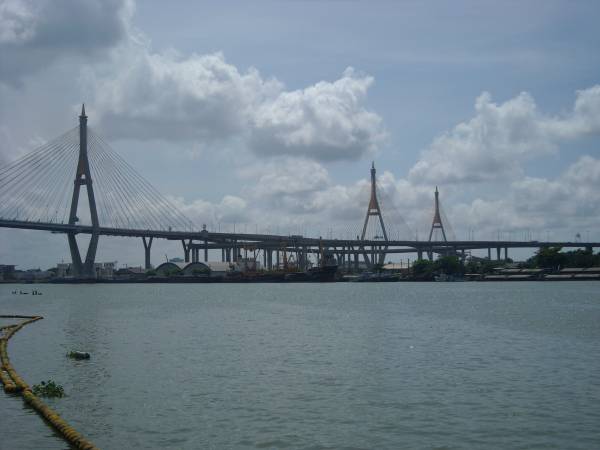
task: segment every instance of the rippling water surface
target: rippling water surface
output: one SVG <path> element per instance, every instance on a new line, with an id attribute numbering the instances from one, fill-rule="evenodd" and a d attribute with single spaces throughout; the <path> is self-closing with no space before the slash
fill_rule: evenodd
<path id="1" fill-rule="evenodd" d="M 14 285 L 0 285 L 0 314 L 42 314 L 46 319 L 27 326 L 10 341 L 9 354 L 15 368 L 31 384 L 50 378 L 63 385 L 68 397 L 47 402 L 102 449 L 367 449 L 600 448 L 600 283 L 522 283 L 419 283 L 195 285 L 38 285 L 44 296 L 11 295 Z M 69 447 L 19 399 L 0 392 L 0 449 L 63 449 Z M 90 351 L 90 361 L 73 361 L 64 356 L 73 349 Z"/>

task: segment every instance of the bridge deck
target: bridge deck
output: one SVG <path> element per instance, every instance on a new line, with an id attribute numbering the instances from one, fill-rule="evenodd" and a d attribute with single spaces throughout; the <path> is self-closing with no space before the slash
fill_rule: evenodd
<path id="1" fill-rule="evenodd" d="M 506 240 L 458 241 L 438 241 L 434 242 L 410 240 L 389 240 L 325 239 L 313 238 L 296 235 L 280 235 L 241 233 L 224 233 L 204 231 L 170 231 L 131 229 L 100 227 L 96 228 L 86 225 L 75 225 L 40 222 L 32 222 L 0 219 L 0 227 L 7 228 L 37 230 L 58 233 L 92 234 L 94 232 L 106 236 L 112 236 L 157 238 L 171 240 L 181 240 L 204 241 L 212 243 L 209 248 L 220 248 L 219 244 L 230 244 L 235 241 L 240 245 L 244 243 L 253 243 L 264 247 L 297 246 L 315 247 L 321 245 L 325 247 L 350 247 L 358 249 L 364 247 L 388 247 L 386 253 L 397 253 L 400 247 L 406 248 L 402 252 L 414 250 L 445 249 L 449 248 L 459 250 L 497 248 L 529 248 L 552 247 L 583 248 L 593 248 L 600 247 L 600 242 L 546 241 L 512 241 Z"/>

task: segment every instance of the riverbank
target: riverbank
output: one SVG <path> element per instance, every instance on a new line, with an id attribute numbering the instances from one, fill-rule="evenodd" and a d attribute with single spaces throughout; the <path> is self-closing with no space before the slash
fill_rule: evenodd
<path id="1" fill-rule="evenodd" d="M 358 280 L 354 278 L 348 279 L 338 279 L 329 281 L 309 280 L 288 280 L 276 277 L 245 278 L 197 277 L 163 278 L 137 279 L 60 279 L 41 281 L 1 281 L 0 284 L 9 285 L 71 284 L 254 284 L 258 283 L 271 284 L 328 283 L 415 283 L 463 282 L 472 283 L 503 282 L 557 282 L 600 281 L 600 276 L 552 275 L 540 278 L 511 276 L 500 276 L 493 275 L 476 278 L 460 278 L 427 280 L 415 278 L 395 278 L 387 277 L 379 279 L 375 277 L 368 279 Z"/>

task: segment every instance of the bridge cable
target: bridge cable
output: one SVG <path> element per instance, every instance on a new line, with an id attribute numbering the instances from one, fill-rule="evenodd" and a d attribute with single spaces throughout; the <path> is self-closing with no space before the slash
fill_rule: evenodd
<path id="1" fill-rule="evenodd" d="M 50 182 L 55 181 L 63 163 L 73 147 L 73 143 L 66 140 L 74 136 L 63 135 L 60 141 L 54 140 L 52 145 L 44 146 L 44 150 L 36 152 L 36 158 L 24 158 L 3 171 L 4 175 L 4 181 L 0 188 L 0 197 L 3 201 L 2 216 L 10 219 L 13 212 L 18 216 L 19 209 L 26 210 L 28 214 L 32 214 L 31 209 L 40 208 L 46 206 L 50 198 L 44 196 Z M 36 214 L 24 218 L 41 219 Z M 26 160 L 28 164 L 21 164 Z"/>
<path id="2" fill-rule="evenodd" d="M 148 217 L 143 217 L 142 220 L 146 224 L 146 228 L 151 228 L 166 229 L 164 222 L 168 223 L 173 221 L 173 216 L 171 211 L 178 213 L 177 209 L 174 206 L 170 212 L 161 207 L 165 203 L 164 198 L 159 194 L 117 154 L 102 142 L 98 136 L 94 135 L 101 151 L 115 170 L 112 178 L 116 183 L 118 187 L 118 191 L 125 192 L 123 205 L 131 216 L 133 210 L 137 211 L 144 210 L 148 212 Z M 136 198 L 140 205 L 132 205 L 131 198 Z M 133 225 L 141 225 L 139 218 L 138 223 Z M 139 213 L 135 216 L 139 217 Z"/>
<path id="3" fill-rule="evenodd" d="M 46 189 L 49 183 L 56 178 L 55 171 L 60 165 L 68 151 L 66 146 L 61 148 L 58 155 L 54 154 L 52 160 L 48 163 L 42 165 L 41 173 L 36 172 L 22 178 L 25 184 L 24 186 L 20 186 L 19 193 L 13 199 L 14 207 L 27 208 L 30 215 L 24 218 L 33 221 L 41 219 L 38 215 L 40 211 L 38 210 L 44 205 L 48 203 L 49 199 Z"/>
<path id="4" fill-rule="evenodd" d="M 157 205 L 154 209 L 160 212 L 163 217 L 169 222 L 174 221 L 176 225 L 181 226 L 183 230 L 192 230 L 193 224 L 174 204 L 161 194 L 149 183 L 134 170 L 126 161 L 98 136 L 94 134 L 106 152 L 118 163 L 117 167 L 122 168 L 131 180 L 133 184 L 143 191 L 146 196 L 153 200 Z M 158 204 L 164 209 L 158 209 Z M 152 201 L 148 202 L 152 205 Z"/>
<path id="5" fill-rule="evenodd" d="M 107 195 L 109 191 L 113 195 L 113 188 L 122 200 L 116 203 L 119 209 L 118 213 L 131 229 L 132 222 L 136 216 L 131 205 L 131 201 L 132 197 L 142 203 L 139 192 L 130 190 L 127 186 L 127 180 L 118 169 L 108 153 L 104 152 L 102 148 L 100 151 L 94 147 L 99 157 L 99 162 L 98 167 L 101 171 L 103 180 L 111 181 L 111 184 L 107 183 L 106 188 L 102 190 Z M 146 217 L 144 217 L 133 223 L 133 227 L 141 228 L 139 220 L 143 220 L 146 224 L 145 228 L 153 228 L 149 223 Z M 103 169 L 107 163 L 111 166 L 106 168 L 110 170 L 105 175 Z"/>

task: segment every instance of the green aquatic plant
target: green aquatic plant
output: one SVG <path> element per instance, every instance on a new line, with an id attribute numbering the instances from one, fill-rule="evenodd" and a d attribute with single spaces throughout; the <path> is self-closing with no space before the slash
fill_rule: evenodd
<path id="1" fill-rule="evenodd" d="M 45 397 L 61 398 L 65 396 L 64 389 L 61 385 L 57 384 L 52 380 L 43 381 L 39 384 L 33 385 L 33 393 L 38 396 Z"/>
<path id="2" fill-rule="evenodd" d="M 88 352 L 76 351 L 69 351 L 71 352 L 67 353 L 67 357 L 74 359 L 80 360 L 85 359 L 90 359 L 90 355 Z"/>

